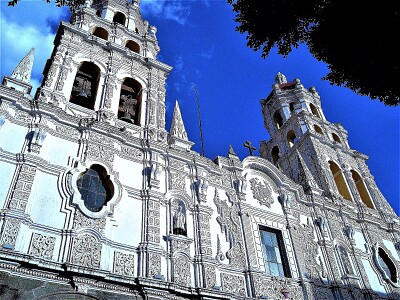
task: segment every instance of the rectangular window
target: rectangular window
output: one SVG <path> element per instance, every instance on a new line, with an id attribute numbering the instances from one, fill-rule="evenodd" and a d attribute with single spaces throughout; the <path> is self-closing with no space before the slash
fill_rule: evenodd
<path id="1" fill-rule="evenodd" d="M 265 270 L 268 275 L 273 276 L 286 277 L 290 277 L 290 274 L 285 253 L 284 246 L 282 238 L 282 234 L 280 231 L 269 228 L 262 227 L 260 230 L 260 234 L 265 265 Z"/>

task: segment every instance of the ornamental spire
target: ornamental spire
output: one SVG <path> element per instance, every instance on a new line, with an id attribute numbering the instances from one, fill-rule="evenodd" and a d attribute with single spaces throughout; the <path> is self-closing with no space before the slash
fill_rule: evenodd
<path id="1" fill-rule="evenodd" d="M 32 48 L 25 56 L 20 62 L 12 73 L 10 77 L 18 80 L 24 83 L 29 84 L 30 84 L 31 75 L 33 66 L 34 56 L 34 48 Z"/>
<path id="2" fill-rule="evenodd" d="M 176 100 L 171 127 L 170 130 L 170 135 L 187 141 L 188 140 L 187 133 L 185 129 L 180 110 L 178 103 L 178 101 Z"/>
<path id="3" fill-rule="evenodd" d="M 192 146 L 194 143 L 189 141 L 188 138 L 182 118 L 180 110 L 178 103 L 178 101 L 176 100 L 171 127 L 170 126 L 170 131 L 168 137 L 168 144 L 173 148 L 182 148 L 188 151 L 189 151 Z"/>

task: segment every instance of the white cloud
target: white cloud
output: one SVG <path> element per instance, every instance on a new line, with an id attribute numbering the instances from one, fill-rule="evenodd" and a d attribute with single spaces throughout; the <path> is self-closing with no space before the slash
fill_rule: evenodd
<path id="1" fill-rule="evenodd" d="M 1 75 L 11 75 L 12 72 L 24 56 L 29 52 L 31 48 L 35 48 L 33 69 L 31 83 L 36 83 L 41 81 L 42 73 L 46 60 L 50 57 L 53 47 L 54 34 L 41 32 L 39 29 L 33 26 L 22 26 L 16 23 L 11 22 L 4 18 L 0 19 L 1 33 Z M 33 94 L 35 90 L 33 89 Z"/>
<path id="2" fill-rule="evenodd" d="M 162 18 L 175 21 L 180 24 L 184 25 L 186 23 L 191 11 L 190 5 L 187 1 L 183 1 L 177 0 L 179 1 L 157 0 L 141 0 L 141 10 L 144 15 L 148 14 L 155 15 Z"/>

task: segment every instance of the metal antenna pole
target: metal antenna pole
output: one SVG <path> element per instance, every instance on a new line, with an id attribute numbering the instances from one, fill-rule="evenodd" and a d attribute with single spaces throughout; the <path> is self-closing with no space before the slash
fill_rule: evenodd
<path id="1" fill-rule="evenodd" d="M 204 158 L 204 144 L 202 130 L 202 125 L 200 113 L 200 108 L 198 98 L 198 93 L 196 85 L 193 85 L 196 96 L 196 101 L 197 105 L 198 115 L 200 131 L 200 139 L 201 143 L 202 155 Z"/>

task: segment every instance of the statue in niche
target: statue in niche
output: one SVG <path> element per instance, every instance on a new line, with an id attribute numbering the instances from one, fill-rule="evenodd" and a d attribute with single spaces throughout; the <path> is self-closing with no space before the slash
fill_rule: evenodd
<path id="1" fill-rule="evenodd" d="M 340 246 L 338 247 L 340 256 L 343 264 L 345 274 L 352 274 L 354 273 L 352 267 L 350 260 L 348 256 L 347 252 L 343 246 Z"/>
<path id="2" fill-rule="evenodd" d="M 173 217 L 173 233 L 178 235 L 182 235 L 186 236 L 186 219 L 185 214 L 181 205 L 179 205 Z"/>

